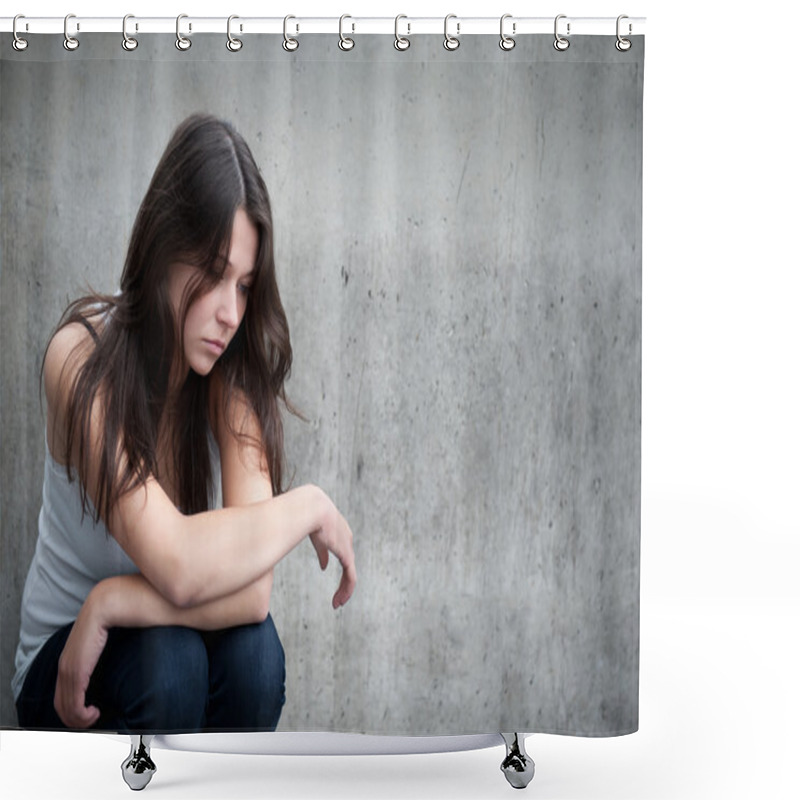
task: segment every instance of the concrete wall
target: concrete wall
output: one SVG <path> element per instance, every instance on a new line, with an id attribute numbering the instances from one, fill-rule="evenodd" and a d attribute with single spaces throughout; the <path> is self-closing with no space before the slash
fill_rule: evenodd
<path id="1" fill-rule="evenodd" d="M 352 602 L 337 614 L 329 608 L 338 570 L 320 575 L 311 546 L 303 543 L 277 569 L 272 610 L 288 656 L 287 702 L 281 728 L 423 734 L 513 730 L 613 734 L 637 727 L 641 334 L 641 134 L 642 46 L 620 55 L 609 38 L 575 38 L 566 54 L 554 51 L 551 37 L 526 37 L 509 54 L 499 50 L 495 36 L 465 39 L 459 51 L 446 53 L 438 37 L 416 37 L 407 53 L 397 53 L 387 37 L 359 37 L 352 53 L 340 53 L 334 36 L 304 36 L 296 55 L 285 54 L 276 37 L 247 38 L 241 54 L 229 54 L 219 36 L 197 36 L 189 53 L 177 53 L 171 36 L 145 37 L 135 53 L 124 53 L 116 35 L 90 34 L 76 53 L 65 53 L 58 36 L 36 37 L 24 55 L 0 41 L 0 136 L 2 203 L 0 395 L 2 399 L 0 725 L 16 725 L 10 690 L 21 591 L 34 545 L 44 453 L 38 379 L 44 343 L 65 304 L 87 286 L 114 290 L 138 204 L 172 128 L 189 113 L 204 108 L 232 120 L 249 141 L 273 197 L 280 286 L 291 326 L 296 363 L 288 391 L 309 422 L 288 419 L 287 452 L 295 483 L 316 482 L 336 500 L 354 528 L 360 582 Z"/>

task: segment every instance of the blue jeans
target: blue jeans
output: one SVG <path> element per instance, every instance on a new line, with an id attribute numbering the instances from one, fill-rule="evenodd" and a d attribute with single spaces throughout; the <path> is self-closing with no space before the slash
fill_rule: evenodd
<path id="1" fill-rule="evenodd" d="M 85 704 L 98 706 L 102 714 L 93 729 L 129 733 L 167 733 L 209 731 L 270 731 L 276 728 L 285 699 L 285 671 L 284 652 L 271 616 L 262 623 L 209 632 L 180 627 L 112 628 L 106 646 L 91 679 Z M 59 658 L 73 625 L 69 625 L 56 632 L 40 651 L 32 664 L 17 702 L 20 727 L 40 729 L 65 729 L 53 706 Z"/>

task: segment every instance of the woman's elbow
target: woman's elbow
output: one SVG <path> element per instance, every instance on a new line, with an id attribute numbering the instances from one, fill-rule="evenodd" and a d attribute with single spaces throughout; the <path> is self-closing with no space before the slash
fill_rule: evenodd
<path id="1" fill-rule="evenodd" d="M 167 584 L 162 592 L 163 596 L 174 606 L 179 609 L 184 610 L 190 609 L 199 604 L 195 590 L 185 582 L 173 580 Z"/>
<path id="2" fill-rule="evenodd" d="M 202 588 L 192 574 L 180 561 L 176 561 L 163 570 L 161 579 L 157 585 L 160 592 L 167 601 L 177 608 L 183 610 L 191 608 L 202 602 L 201 592 Z"/>
<path id="3" fill-rule="evenodd" d="M 248 614 L 251 623 L 263 623 L 267 618 L 270 611 L 271 597 L 271 593 L 273 582 L 273 573 L 271 571 L 252 583 L 246 592 Z"/>
<path id="4" fill-rule="evenodd" d="M 271 576 L 267 577 L 266 576 L 254 584 L 254 589 L 252 603 L 252 608 L 254 616 L 253 622 L 258 623 L 262 623 L 267 619 L 270 609 L 272 581 Z"/>

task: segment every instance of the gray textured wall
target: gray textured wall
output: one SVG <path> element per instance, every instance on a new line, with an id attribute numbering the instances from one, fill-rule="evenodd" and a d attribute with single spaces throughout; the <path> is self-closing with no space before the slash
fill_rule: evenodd
<path id="1" fill-rule="evenodd" d="M 242 53 L 230 55 L 219 36 L 197 36 L 189 53 L 177 53 L 171 36 L 146 37 L 135 53 L 123 53 L 116 35 L 91 34 L 74 54 L 65 53 L 57 36 L 37 37 L 24 55 L 0 41 L 0 138 L 2 201 L 0 397 L 2 590 L 0 650 L 0 725 L 16 725 L 10 690 L 21 591 L 35 539 L 44 451 L 37 379 L 45 342 L 63 307 L 88 284 L 106 292 L 116 285 L 136 209 L 171 130 L 189 112 L 204 109 L 231 119 L 247 138 L 268 183 L 274 206 L 279 277 L 296 353 L 289 394 L 310 421 L 288 420 L 287 455 L 297 483 L 316 482 L 338 502 L 355 532 L 360 582 L 352 602 L 337 614 L 329 608 L 337 574 L 320 575 L 311 546 L 301 545 L 277 569 L 273 612 L 288 655 L 288 684 L 282 729 L 422 733 L 534 730 L 600 735 L 628 732 L 638 725 L 638 613 L 641 330 L 641 134 L 642 46 L 620 55 L 609 38 L 575 38 L 567 53 L 555 53 L 551 37 L 525 37 L 510 54 L 499 51 L 495 37 L 469 38 L 454 54 L 444 51 L 439 37 L 416 37 L 409 52 L 397 54 L 387 37 L 358 37 L 355 50 L 343 55 L 332 36 L 305 36 L 296 55 L 286 55 L 275 36 L 247 39 Z"/>

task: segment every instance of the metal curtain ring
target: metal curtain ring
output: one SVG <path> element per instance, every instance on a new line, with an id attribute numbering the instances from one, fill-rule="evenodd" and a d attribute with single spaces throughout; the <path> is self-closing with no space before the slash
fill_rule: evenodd
<path id="1" fill-rule="evenodd" d="M 410 40 L 411 39 L 399 36 L 399 21 L 402 19 L 407 19 L 407 15 L 398 15 L 395 19 L 395 38 L 394 47 L 399 51 L 406 51 L 410 46 Z M 407 35 L 410 35 L 410 23 L 407 23 L 408 33 Z"/>
<path id="2" fill-rule="evenodd" d="M 180 25 L 181 19 L 188 18 L 188 14 L 179 14 L 176 20 L 176 40 L 175 44 L 177 49 L 184 51 L 188 50 L 192 44 L 191 40 L 181 34 L 180 29 Z"/>
<path id="3" fill-rule="evenodd" d="M 555 38 L 554 45 L 555 49 L 563 52 L 569 47 L 570 43 L 568 39 L 559 34 L 558 27 L 559 20 L 567 18 L 565 14 L 560 14 L 555 17 L 554 30 Z M 567 36 L 570 32 L 570 22 L 567 25 Z"/>
<path id="4" fill-rule="evenodd" d="M 341 50 L 346 51 L 353 49 L 355 43 L 353 39 L 348 37 L 345 37 L 343 33 L 343 24 L 345 19 L 352 19 L 351 15 L 345 14 L 340 17 L 339 24 L 339 41 L 338 45 Z M 352 31 L 355 32 L 355 26 L 353 23 L 352 27 Z"/>
<path id="5" fill-rule="evenodd" d="M 228 40 L 226 44 L 227 49 L 232 52 L 237 52 L 242 48 L 243 44 L 242 40 L 232 36 L 231 29 L 231 22 L 235 19 L 239 19 L 239 17 L 235 15 L 228 16 L 227 33 Z"/>
<path id="6" fill-rule="evenodd" d="M 68 30 L 68 25 L 69 19 L 77 17 L 75 14 L 67 14 L 64 23 L 64 38 L 63 47 L 69 51 L 73 51 L 79 47 L 79 40 L 69 35 Z M 79 30 L 79 25 L 77 29 Z"/>
<path id="7" fill-rule="evenodd" d="M 509 51 L 514 48 L 516 43 L 514 38 L 504 33 L 504 24 L 506 19 L 512 18 L 512 14 L 504 14 L 500 20 L 500 40 L 499 45 L 502 50 Z M 515 23 L 512 23 L 512 32 L 516 34 L 516 27 Z"/>
<path id="8" fill-rule="evenodd" d="M 129 52 L 135 50 L 138 46 L 138 41 L 136 38 L 128 36 L 126 28 L 128 19 L 135 18 L 131 13 L 124 16 L 122 26 L 122 34 L 123 38 L 121 44 L 122 48 Z"/>
<path id="9" fill-rule="evenodd" d="M 295 50 L 299 47 L 299 40 L 288 35 L 288 24 L 289 20 L 297 19 L 293 15 L 288 15 L 284 18 L 283 31 L 284 40 L 282 44 L 283 48 L 288 52 L 291 52 Z M 297 30 L 299 30 L 299 26 L 297 26 Z"/>
<path id="10" fill-rule="evenodd" d="M 13 29 L 13 39 L 12 46 L 17 51 L 22 51 L 26 49 L 28 45 L 28 41 L 20 37 L 17 32 L 17 20 L 26 18 L 23 15 L 19 14 L 14 17 L 12 31 Z"/>
<path id="11" fill-rule="evenodd" d="M 616 34 L 617 40 L 615 44 L 616 49 L 621 52 L 626 52 L 632 47 L 632 43 L 629 39 L 621 37 L 620 28 L 620 24 L 623 19 L 628 19 L 628 15 L 621 15 L 617 18 L 616 29 Z M 631 27 L 629 23 L 629 35 L 631 31 Z"/>
<path id="12" fill-rule="evenodd" d="M 448 24 L 450 19 L 456 18 L 456 14 L 449 14 L 445 17 L 444 26 L 444 37 L 443 46 L 449 51 L 455 51 L 460 45 L 460 40 L 455 36 L 451 36 L 448 31 Z M 457 23 L 457 35 L 460 30 L 460 23 Z"/>

